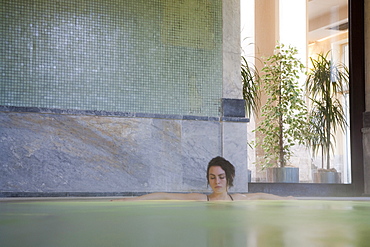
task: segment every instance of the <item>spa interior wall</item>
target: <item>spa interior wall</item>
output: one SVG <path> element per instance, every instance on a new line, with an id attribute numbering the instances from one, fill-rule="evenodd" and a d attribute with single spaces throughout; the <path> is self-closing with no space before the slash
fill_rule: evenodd
<path id="1" fill-rule="evenodd" d="M 136 112 L 75 109 L 64 107 L 19 105 L 9 104 L 3 101 L 5 92 L 12 92 L 5 89 L 3 72 L 0 87 L 1 106 L 0 117 L 1 124 L 0 133 L 0 192 L 4 195 L 20 195 L 24 192 L 47 194 L 57 192 L 82 192 L 82 194 L 104 192 L 113 193 L 117 192 L 184 191 L 207 190 L 204 181 L 205 165 L 210 158 L 216 155 L 223 155 L 237 165 L 241 175 L 240 181 L 244 180 L 247 165 L 245 148 L 239 144 L 244 142 L 244 135 L 233 129 L 233 124 L 243 132 L 247 125 L 242 117 L 230 118 L 227 122 L 220 112 L 202 116 L 195 114 L 178 114 L 153 112 L 140 114 L 140 109 Z M 222 73 L 221 85 L 215 86 L 219 98 L 241 99 L 241 91 L 238 87 L 238 78 L 239 72 L 234 66 L 237 60 L 231 59 L 239 54 L 239 46 L 233 43 L 231 35 L 235 35 L 235 40 L 239 40 L 239 28 L 237 24 L 239 20 L 239 1 L 223 0 L 222 7 L 223 22 L 222 47 Z M 365 0 L 365 34 L 366 108 L 364 115 L 363 137 L 365 194 L 370 195 L 370 72 L 370 25 L 370 0 Z M 189 79 L 189 95 L 197 96 L 195 84 Z M 28 82 L 27 86 L 35 90 L 45 85 Z M 178 99 L 174 97 L 163 105 L 176 105 Z M 235 190 L 248 191 L 247 186 L 242 182 Z M 20 78 L 25 71 L 15 70 L 12 76 Z M 56 95 L 64 93 L 57 87 L 53 87 Z M 30 51 L 38 44 L 26 44 Z M 222 108 L 221 100 L 214 103 L 218 108 Z M 162 87 L 175 87 L 175 84 L 168 83 Z M 191 104 L 195 110 L 199 104 L 195 101 Z M 138 100 L 142 102 L 151 96 L 144 96 Z M 228 139 L 221 134 L 229 131 Z M 132 64 L 137 64 L 135 59 L 129 59 Z M 33 31 L 37 34 L 36 27 L 30 27 Z M 152 64 L 151 70 L 156 70 L 156 66 Z M 49 75 L 40 73 L 41 78 Z M 21 91 L 13 91 L 14 96 Z M 19 99 L 28 98 L 20 95 Z M 20 63 L 18 69 L 25 65 Z M 241 150 L 234 151 L 235 146 Z M 1 59 L 5 59 L 3 51 Z M 69 96 L 73 98 L 73 90 Z M 149 85 L 143 83 L 143 88 Z M 75 91 L 81 90 L 78 86 Z M 163 97 L 163 91 L 159 97 Z"/>
<path id="2" fill-rule="evenodd" d="M 2 1 L 2 50 L 1 59 L 4 65 L 0 85 L 0 192 L 2 196 L 87 195 L 127 195 L 159 191 L 183 192 L 208 191 L 205 176 L 207 163 L 213 156 L 222 155 L 236 165 L 237 175 L 233 191 L 247 192 L 247 127 L 248 119 L 244 117 L 240 77 L 240 17 L 239 0 L 185 1 L 81 1 L 9 1 Z"/>

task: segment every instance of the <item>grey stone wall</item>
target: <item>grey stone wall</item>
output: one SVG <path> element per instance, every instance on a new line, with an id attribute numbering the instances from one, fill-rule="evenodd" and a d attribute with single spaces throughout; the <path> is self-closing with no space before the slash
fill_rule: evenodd
<path id="1" fill-rule="evenodd" d="M 212 102 L 216 108 L 224 108 L 219 115 L 210 117 L 204 116 L 163 115 L 116 112 L 65 110 L 13 107 L 9 104 L 0 107 L 0 192 L 18 194 L 26 192 L 45 194 L 63 192 L 87 193 L 144 192 L 166 191 L 171 192 L 205 192 L 209 190 L 206 183 L 206 168 L 210 159 L 219 155 L 224 157 L 236 166 L 236 176 L 232 191 L 248 192 L 247 151 L 247 119 L 239 115 L 241 111 L 234 108 L 242 105 L 239 101 L 242 97 L 242 87 L 240 76 L 240 0 L 222 0 L 222 59 L 222 86 L 222 98 L 227 98 L 233 106 L 221 105 L 221 100 Z M 233 113 L 228 115 L 227 110 Z"/>
<path id="2" fill-rule="evenodd" d="M 186 117 L 170 119 L 112 116 L 76 115 L 28 112 L 0 112 L 0 192 L 150 192 L 161 191 L 176 192 L 207 191 L 206 178 L 206 169 L 209 159 L 222 154 L 236 166 L 237 174 L 234 191 L 247 192 L 247 167 L 245 161 L 246 139 L 246 122 L 226 122 L 216 118 L 206 118 Z"/>

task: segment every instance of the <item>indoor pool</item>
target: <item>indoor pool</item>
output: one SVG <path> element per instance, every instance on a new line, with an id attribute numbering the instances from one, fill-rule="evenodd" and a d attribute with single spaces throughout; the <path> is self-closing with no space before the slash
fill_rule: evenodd
<path id="1" fill-rule="evenodd" d="M 221 202 L 159 201 L 128 202 L 113 202 L 102 200 L 14 201 L 0 201 L 0 246 L 46 246 L 50 247 L 63 246 L 73 247 L 78 246 L 168 246 L 173 247 L 184 246 L 188 247 L 209 246 L 248 246 L 268 247 L 290 246 L 295 247 L 366 246 L 370 246 L 370 201 L 341 201 L 319 200 Z"/>

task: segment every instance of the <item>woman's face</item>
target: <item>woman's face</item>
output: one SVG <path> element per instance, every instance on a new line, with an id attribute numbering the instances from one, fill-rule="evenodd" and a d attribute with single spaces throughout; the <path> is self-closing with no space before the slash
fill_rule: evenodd
<path id="1" fill-rule="evenodd" d="M 211 168 L 210 166 L 208 177 L 210 186 L 215 193 L 221 193 L 227 191 L 227 183 L 226 174 L 224 170 L 219 166 L 212 166 Z"/>

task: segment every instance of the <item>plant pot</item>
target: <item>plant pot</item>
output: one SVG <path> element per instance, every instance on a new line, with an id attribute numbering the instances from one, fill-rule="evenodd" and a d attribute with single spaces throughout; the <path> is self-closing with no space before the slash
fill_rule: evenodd
<path id="1" fill-rule="evenodd" d="M 275 167 L 271 168 L 267 168 L 267 181 L 270 182 L 290 183 L 299 183 L 299 168 L 295 167 Z"/>
<path id="2" fill-rule="evenodd" d="M 341 183 L 341 177 L 339 172 L 326 170 L 320 170 L 318 171 L 313 173 L 313 182 L 316 183 Z"/>

